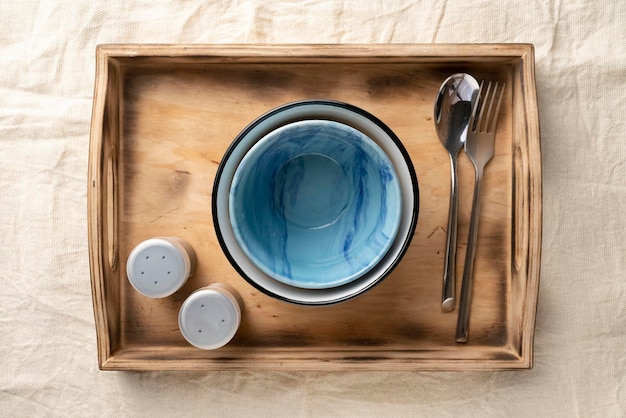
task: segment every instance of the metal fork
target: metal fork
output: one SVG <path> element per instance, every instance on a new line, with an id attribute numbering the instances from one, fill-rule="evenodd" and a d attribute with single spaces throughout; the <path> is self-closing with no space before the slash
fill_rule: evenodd
<path id="1" fill-rule="evenodd" d="M 470 118 L 465 146 L 465 151 L 475 167 L 475 182 L 469 232 L 468 243 L 464 267 L 455 341 L 461 343 L 467 342 L 468 336 L 469 314 L 471 299 L 474 263 L 479 222 L 480 196 L 484 168 L 494 155 L 495 133 L 499 111 L 505 86 L 497 83 L 492 87 L 492 82 L 488 83 L 485 91 L 483 91 L 484 82 L 480 83 L 477 99 Z"/>

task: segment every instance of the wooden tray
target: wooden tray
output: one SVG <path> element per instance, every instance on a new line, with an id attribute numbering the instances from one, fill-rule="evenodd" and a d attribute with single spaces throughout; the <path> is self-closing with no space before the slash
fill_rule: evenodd
<path id="1" fill-rule="evenodd" d="M 507 369 L 532 367 L 533 338 L 539 276 L 541 232 L 541 185 L 540 146 L 534 72 L 534 54 L 532 45 L 331 45 L 215 46 L 110 45 L 97 47 L 97 68 L 91 132 L 88 199 L 91 276 L 100 368 L 110 370 L 201 369 L 375 369 L 398 370 L 433 369 Z M 235 271 L 220 249 L 212 223 L 211 192 L 215 172 L 228 145 L 249 122 L 270 109 L 290 101 L 314 98 L 345 101 L 373 113 L 391 128 L 403 142 L 414 163 L 420 187 L 420 212 L 415 236 L 402 262 L 388 278 L 369 292 L 346 303 L 328 307 L 302 307 L 271 299 L 248 285 Z M 495 156 L 485 170 L 469 340 L 468 344 L 455 344 L 456 313 L 442 313 L 440 307 L 445 235 L 449 194 L 449 160 L 436 135 L 432 118 L 436 92 L 447 75 L 463 71 L 480 78 L 507 82 L 497 133 Z M 134 245 L 153 236 L 179 236 L 190 242 L 200 258 L 197 273 L 173 297 L 151 300 L 135 292 L 126 280 L 125 263 Z M 226 282 L 238 289 L 244 300 L 243 322 L 235 338 L 223 348 L 212 351 L 199 350 L 186 343 L 178 329 L 177 316 L 180 305 L 193 290 L 214 282 Z M 467 157 L 461 154 L 458 271 L 462 272 L 472 196 L 473 169 Z"/>

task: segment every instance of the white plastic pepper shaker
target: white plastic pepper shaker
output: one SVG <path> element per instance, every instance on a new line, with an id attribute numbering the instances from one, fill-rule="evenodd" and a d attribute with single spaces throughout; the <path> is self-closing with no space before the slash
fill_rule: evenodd
<path id="1" fill-rule="evenodd" d="M 215 283 L 197 290 L 184 301 L 179 312 L 179 328 L 184 338 L 192 345 L 201 349 L 210 350 L 219 348 L 227 344 L 235 335 L 240 325 L 243 306 L 242 298 L 232 287 L 222 283 Z"/>

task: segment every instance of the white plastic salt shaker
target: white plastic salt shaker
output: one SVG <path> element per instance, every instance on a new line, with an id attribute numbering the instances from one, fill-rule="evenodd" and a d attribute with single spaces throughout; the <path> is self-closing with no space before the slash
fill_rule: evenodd
<path id="1" fill-rule="evenodd" d="M 192 247 L 185 241 L 176 237 L 159 237 L 146 240 L 137 245 L 130 253 L 126 267 L 127 276 L 132 286 L 140 293 L 148 297 L 161 298 L 169 296 L 182 287 L 190 276 L 195 272 L 196 264 L 196 254 Z"/>

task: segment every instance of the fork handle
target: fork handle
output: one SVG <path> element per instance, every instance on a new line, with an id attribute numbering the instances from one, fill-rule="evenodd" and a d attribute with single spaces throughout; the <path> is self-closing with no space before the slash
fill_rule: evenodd
<path id="1" fill-rule="evenodd" d="M 451 187 L 448 222 L 444 268 L 442 294 L 442 303 L 441 308 L 443 312 L 451 312 L 455 306 L 455 286 L 456 274 L 455 270 L 456 262 L 456 254 L 458 207 L 458 192 L 457 169 L 457 161 L 458 153 L 450 153 L 451 171 Z"/>
<path id="2" fill-rule="evenodd" d="M 482 183 L 483 173 L 482 167 L 476 167 L 476 172 L 469 233 L 468 239 L 468 243 L 463 273 L 459 307 L 455 340 L 460 343 L 465 343 L 468 339 L 469 317 L 472 293 L 473 273 L 479 222 L 480 202 L 480 192 Z"/>

